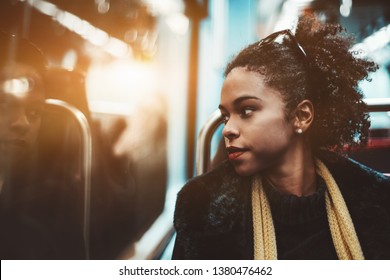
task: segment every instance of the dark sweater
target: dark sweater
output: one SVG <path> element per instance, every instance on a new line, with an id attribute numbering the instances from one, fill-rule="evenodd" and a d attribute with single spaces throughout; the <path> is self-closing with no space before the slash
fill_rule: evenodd
<path id="1" fill-rule="evenodd" d="M 293 195 L 288 195 L 280 193 L 263 179 L 263 184 L 270 203 L 275 230 L 275 234 L 277 243 L 278 259 L 300 259 L 304 258 L 313 259 L 337 259 L 337 255 L 332 242 L 331 234 L 327 218 L 325 202 L 325 195 L 326 185 L 323 179 L 317 175 L 317 190 L 313 195 L 300 197 Z"/>

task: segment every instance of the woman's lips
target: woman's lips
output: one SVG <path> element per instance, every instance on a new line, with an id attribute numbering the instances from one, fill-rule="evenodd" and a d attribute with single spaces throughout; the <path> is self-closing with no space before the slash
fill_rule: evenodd
<path id="1" fill-rule="evenodd" d="M 14 150 L 24 150 L 28 148 L 28 142 L 22 139 L 9 139 L 7 140 L 0 140 L 0 145 L 4 146 L 2 147 L 4 148 Z"/>
<path id="2" fill-rule="evenodd" d="M 238 158 L 247 151 L 247 149 L 235 147 L 233 146 L 228 146 L 227 149 L 229 160 L 236 160 Z"/>
<path id="3" fill-rule="evenodd" d="M 244 152 L 233 152 L 235 153 L 230 153 L 228 154 L 229 160 L 234 160 L 241 156 Z"/>
<path id="4" fill-rule="evenodd" d="M 20 147 L 27 147 L 28 145 L 26 141 L 21 139 L 10 139 L 12 140 L 8 140 L 5 142 L 9 145 L 12 145 Z"/>

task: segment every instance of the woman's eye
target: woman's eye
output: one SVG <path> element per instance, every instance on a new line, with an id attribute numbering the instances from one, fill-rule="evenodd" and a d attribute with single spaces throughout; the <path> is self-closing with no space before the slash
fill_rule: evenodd
<path id="1" fill-rule="evenodd" d="M 241 112 L 241 116 L 245 118 L 245 117 L 249 117 L 254 110 L 251 108 L 243 108 Z"/>
<path id="2" fill-rule="evenodd" d="M 225 124 L 228 122 L 229 118 L 227 115 L 222 115 L 222 122 Z"/>
<path id="3" fill-rule="evenodd" d="M 33 119 L 33 120 L 38 119 L 41 115 L 41 110 L 39 109 L 30 109 L 27 114 L 28 114 L 28 118 Z"/>

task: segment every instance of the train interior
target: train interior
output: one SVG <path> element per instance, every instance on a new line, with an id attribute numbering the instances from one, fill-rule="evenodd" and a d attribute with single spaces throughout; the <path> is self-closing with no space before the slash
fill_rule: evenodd
<path id="1" fill-rule="evenodd" d="M 356 36 L 355 48 L 376 61 L 381 67 L 366 81 L 362 82 L 360 86 L 371 112 L 370 140 L 366 149 L 350 151 L 350 157 L 390 176 L 390 4 L 384 0 L 242 0 L 1 0 L 0 5 L 0 30 L 25 37 L 43 51 L 50 65 L 46 79 L 46 101 L 36 148 L 37 154 L 32 164 L 36 167 L 32 176 L 44 191 L 25 211 L 35 211 L 57 234 L 37 241 L 32 234 L 21 243 L 10 243 L 11 250 L 15 249 L 15 258 L 92 259 L 171 259 L 174 238 L 173 219 L 176 195 L 188 179 L 211 168 L 216 157 L 221 137 L 220 120 L 217 112 L 224 68 L 232 56 L 245 46 L 275 31 L 291 27 L 301 13 L 311 11 L 332 22 L 339 22 Z M 37 253 L 39 242 L 52 243 L 56 253 L 44 255 Z M 42 197 L 53 199 L 47 205 L 41 201 Z M 33 225 L 38 233 L 44 228 Z M 45 212 L 46 206 L 56 210 Z"/>

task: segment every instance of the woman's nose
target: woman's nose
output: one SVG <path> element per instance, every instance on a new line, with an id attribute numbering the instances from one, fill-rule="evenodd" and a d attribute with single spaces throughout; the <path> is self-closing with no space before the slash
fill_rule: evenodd
<path id="1" fill-rule="evenodd" d="M 223 136 L 229 140 L 232 140 L 238 137 L 239 135 L 239 130 L 238 128 L 231 119 L 225 124 L 225 125 L 222 132 Z"/>
<path id="2" fill-rule="evenodd" d="M 24 112 L 20 112 L 16 114 L 11 124 L 11 130 L 12 130 L 20 134 L 24 134 L 25 133 L 29 130 L 30 124 L 28 118 Z"/>

